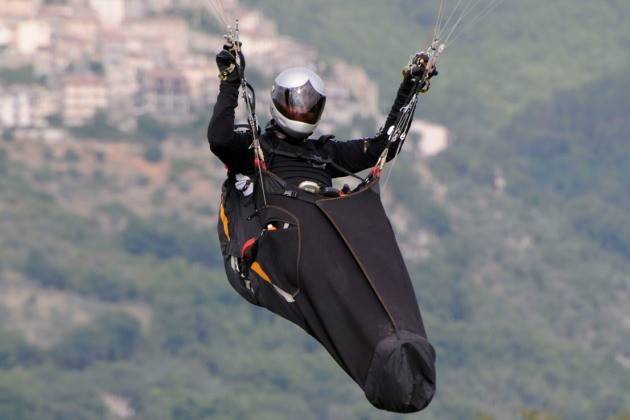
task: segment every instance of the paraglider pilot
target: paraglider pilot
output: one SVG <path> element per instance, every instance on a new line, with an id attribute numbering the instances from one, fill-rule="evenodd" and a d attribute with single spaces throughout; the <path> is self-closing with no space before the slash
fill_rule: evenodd
<path id="1" fill-rule="evenodd" d="M 334 189 L 331 179 L 351 175 L 396 156 L 400 140 L 390 142 L 392 127 L 408 126 L 408 113 L 420 90 L 428 88 L 429 79 L 436 74 L 427 63 L 427 55 L 417 54 L 405 69 L 403 80 L 383 129 L 373 137 L 339 142 L 329 136 L 311 139 L 326 106 L 326 94 L 323 79 L 307 68 L 293 68 L 282 72 L 275 80 L 271 94 L 271 121 L 262 134 L 258 132 L 254 112 L 249 113 L 250 124 L 244 131 L 235 126 L 235 111 L 241 86 L 248 88 L 243 79 L 245 62 L 236 43 L 224 47 L 217 57 L 221 80 L 220 91 L 208 129 L 208 140 L 212 151 L 228 168 L 228 177 L 223 186 L 218 225 L 218 232 L 228 281 L 239 294 L 251 303 L 263 307 L 296 324 L 317 340 L 352 379 L 363 389 L 368 400 L 377 408 L 401 413 L 416 412 L 425 408 L 433 398 L 436 389 L 435 350 L 428 341 L 414 289 L 393 231 L 381 202 L 378 177 L 364 182 L 352 191 Z"/>
<path id="2" fill-rule="evenodd" d="M 332 136 L 324 136 L 316 140 L 310 139 L 321 119 L 326 103 L 326 95 L 324 83 L 318 75 L 306 68 L 291 68 L 281 73 L 275 80 L 271 94 L 271 114 L 273 118 L 263 133 L 264 144 L 269 151 L 269 167 L 272 172 L 294 185 L 313 191 L 321 191 L 332 186 L 332 179 L 367 169 L 374 165 L 388 142 L 388 129 L 393 126 L 414 85 L 412 78 L 416 69 L 408 66 L 403 72 L 404 78 L 383 129 L 373 137 L 347 141 L 335 141 Z M 235 130 L 235 108 L 237 107 L 241 75 L 245 69 L 239 70 L 236 63 L 236 50 L 227 44 L 217 56 L 221 80 L 220 91 L 208 129 L 208 140 L 212 151 L 227 167 L 230 172 L 242 174 L 251 174 L 255 173 L 251 134 Z M 392 143 L 389 159 L 393 159 L 398 145 Z M 245 67 L 245 61 L 241 54 L 241 64 Z M 326 165 L 318 161 L 318 157 L 323 162 L 330 162 Z M 430 76 L 438 75 L 436 70 Z"/>

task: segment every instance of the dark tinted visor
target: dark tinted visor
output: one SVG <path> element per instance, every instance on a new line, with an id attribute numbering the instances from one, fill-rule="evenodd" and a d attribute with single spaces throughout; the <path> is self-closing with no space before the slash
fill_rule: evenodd
<path id="1" fill-rule="evenodd" d="M 318 124 L 324 109 L 326 101 L 326 97 L 317 91 L 309 81 L 305 85 L 294 88 L 286 88 L 275 85 L 272 94 L 272 100 L 275 106 L 282 115 L 291 120 L 311 124 Z"/>

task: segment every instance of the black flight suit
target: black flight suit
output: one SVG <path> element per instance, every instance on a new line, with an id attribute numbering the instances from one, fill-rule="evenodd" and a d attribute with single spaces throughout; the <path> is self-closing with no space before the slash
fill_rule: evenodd
<path id="1" fill-rule="evenodd" d="M 271 122 L 262 135 L 265 140 L 274 145 L 282 145 L 283 142 L 293 148 L 302 149 L 308 156 L 317 155 L 331 160 L 337 165 L 328 165 L 324 167 L 317 167 L 301 159 L 283 156 L 271 156 L 267 163 L 271 172 L 296 186 L 306 180 L 317 182 L 322 187 L 331 187 L 333 178 L 348 176 L 346 172 L 338 170 L 340 167 L 351 173 L 356 173 L 374 166 L 388 142 L 387 131 L 395 122 L 411 91 L 414 83 L 405 78 L 401 84 L 395 101 L 383 129 L 375 137 L 345 141 L 327 141 L 294 139 L 284 134 Z M 250 147 L 252 140 L 250 133 L 235 131 L 235 108 L 237 107 L 240 84 L 222 82 L 218 97 L 208 129 L 207 135 L 211 150 L 227 167 L 231 174 L 251 174 L 255 172 L 253 151 Z M 394 159 L 398 144 L 392 144 L 389 158 Z"/>
<path id="2" fill-rule="evenodd" d="M 256 197 L 238 193 L 233 179 L 237 174 L 252 175 L 256 172 L 250 134 L 235 130 L 234 122 L 240 85 L 223 82 L 208 130 L 209 147 L 226 165 L 231 176 L 225 184 L 218 228 L 228 280 L 239 294 L 252 303 L 264 307 L 298 325 L 320 342 L 337 362 L 365 392 L 369 401 L 378 408 L 403 413 L 419 411 L 428 405 L 435 392 L 435 351 L 427 339 L 413 287 L 401 253 L 377 192 L 370 188 L 344 197 L 320 199 L 314 194 L 303 193 L 316 199 L 317 203 L 276 194 L 269 196 L 270 205 L 264 207 L 259 220 L 253 218 Z M 375 137 L 347 141 L 299 140 L 286 136 L 272 122 L 262 135 L 261 143 L 267 148 L 265 156 L 270 171 L 288 183 L 297 186 L 304 181 L 313 181 L 324 187 L 331 186 L 332 179 L 373 167 L 388 144 L 387 130 L 394 124 L 415 83 L 407 79 L 402 83 L 384 128 Z M 329 164 L 313 166 L 313 160 L 299 159 L 298 154 L 310 157 L 316 155 Z M 283 223 L 281 228 L 267 228 L 277 219 Z M 393 144 L 390 158 L 394 157 L 398 144 Z M 279 153 L 289 149 L 297 153 Z"/>

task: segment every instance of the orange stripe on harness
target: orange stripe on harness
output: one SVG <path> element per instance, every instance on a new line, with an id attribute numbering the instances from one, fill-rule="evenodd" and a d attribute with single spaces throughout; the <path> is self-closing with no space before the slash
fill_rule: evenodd
<path id="1" fill-rule="evenodd" d="M 224 208 L 223 203 L 221 203 L 220 208 L 220 219 L 222 223 L 223 227 L 224 233 L 228 240 L 231 240 L 229 232 L 229 220 L 227 216 Z"/>
<path id="2" fill-rule="evenodd" d="M 261 278 L 265 281 L 271 284 L 272 283 L 270 278 L 267 273 L 266 273 L 258 262 L 254 262 L 251 266 L 251 270 L 253 271 Z"/>

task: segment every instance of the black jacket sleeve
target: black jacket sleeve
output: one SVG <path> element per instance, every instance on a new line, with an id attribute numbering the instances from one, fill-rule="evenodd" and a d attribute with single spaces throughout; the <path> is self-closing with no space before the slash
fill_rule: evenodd
<path id="1" fill-rule="evenodd" d="M 250 148 L 252 140 L 251 135 L 247 133 L 235 131 L 235 110 L 238 104 L 239 84 L 222 82 L 219 93 L 208 128 L 207 136 L 211 151 L 226 165 L 231 172 L 240 173 L 248 173 L 252 166 L 254 157 L 253 152 Z"/>
<path id="2" fill-rule="evenodd" d="M 363 139 L 343 141 L 330 141 L 331 156 L 336 164 L 351 172 L 356 173 L 374 166 L 388 142 L 388 131 L 390 127 L 394 125 L 413 88 L 413 82 L 406 78 L 400 85 L 396 98 L 388 116 L 385 124 L 380 132 L 375 136 Z M 398 146 L 398 142 L 391 145 L 388 160 L 394 159 Z M 346 176 L 343 172 L 334 171 L 333 177 Z"/>

